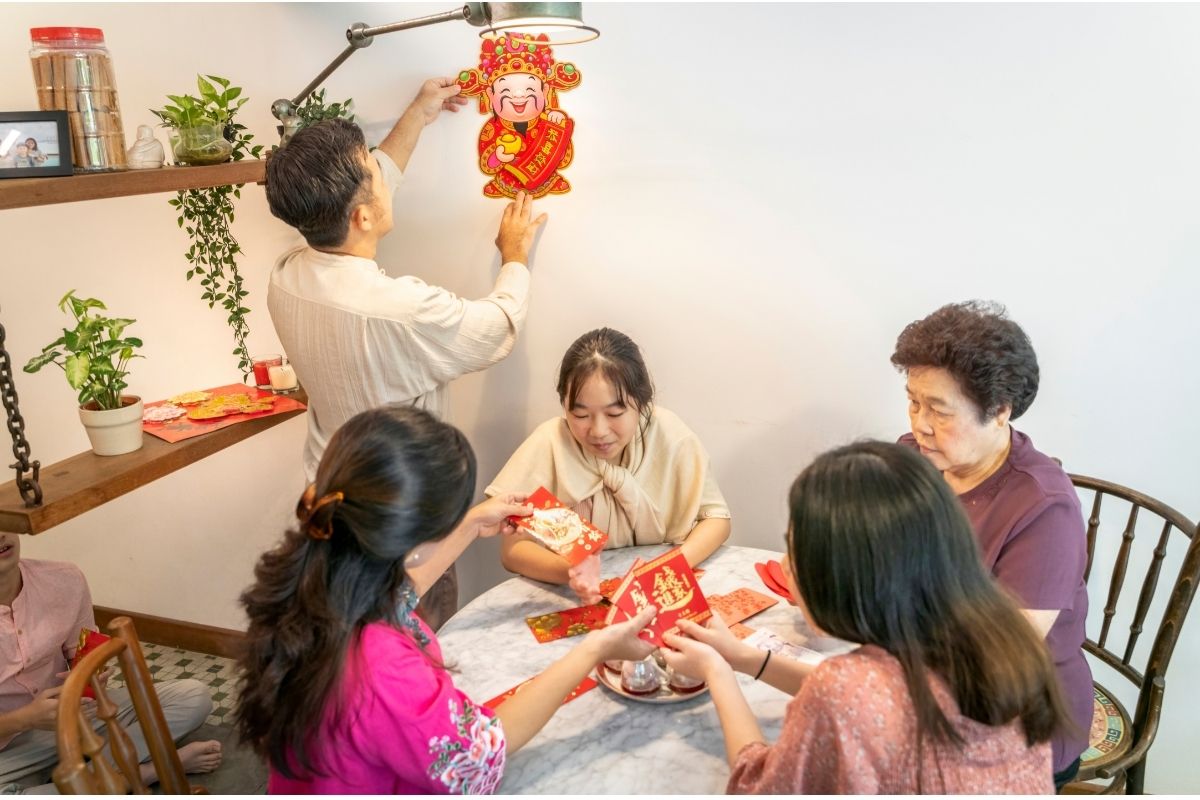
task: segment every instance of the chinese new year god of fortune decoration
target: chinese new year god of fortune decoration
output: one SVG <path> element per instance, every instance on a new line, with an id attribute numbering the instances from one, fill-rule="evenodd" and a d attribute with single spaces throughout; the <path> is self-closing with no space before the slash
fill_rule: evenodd
<path id="1" fill-rule="evenodd" d="M 478 68 L 461 71 L 457 82 L 464 97 L 478 97 L 480 112 L 491 115 L 481 129 L 478 142 L 479 168 L 491 178 L 482 191 L 486 197 L 511 198 L 523 189 L 535 198 L 568 192 L 571 184 L 558 172 L 570 164 L 573 158 L 572 136 L 574 123 L 558 106 L 558 93 L 579 86 L 581 76 L 572 63 L 555 62 L 547 37 L 543 34 L 535 38 L 513 31 L 501 37 L 483 40 Z"/>

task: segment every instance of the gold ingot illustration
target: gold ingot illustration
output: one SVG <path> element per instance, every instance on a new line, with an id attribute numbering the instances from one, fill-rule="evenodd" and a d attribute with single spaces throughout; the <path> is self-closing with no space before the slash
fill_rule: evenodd
<path id="1" fill-rule="evenodd" d="M 523 144 L 520 138 L 511 133 L 505 133 L 499 139 L 499 143 L 502 149 L 509 155 L 516 155 L 522 148 Z"/>

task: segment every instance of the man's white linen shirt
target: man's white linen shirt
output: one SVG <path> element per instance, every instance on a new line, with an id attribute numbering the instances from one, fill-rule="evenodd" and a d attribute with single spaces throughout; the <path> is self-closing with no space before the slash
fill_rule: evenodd
<path id="1" fill-rule="evenodd" d="M 308 430 L 303 463 L 308 480 L 313 481 L 322 453 L 335 430 L 359 412 L 399 401 L 444 416 L 446 385 L 456 377 L 494 365 L 510 353 L 527 314 L 530 275 L 526 266 L 516 261 L 503 264 L 491 294 L 481 300 L 466 300 L 412 276 L 390 278 L 373 259 L 326 253 L 303 246 L 285 253 L 273 267 L 268 290 L 268 309 L 280 341 L 309 397 Z M 403 175 L 390 157 L 376 149 L 375 154 L 389 191 L 394 192 Z"/>

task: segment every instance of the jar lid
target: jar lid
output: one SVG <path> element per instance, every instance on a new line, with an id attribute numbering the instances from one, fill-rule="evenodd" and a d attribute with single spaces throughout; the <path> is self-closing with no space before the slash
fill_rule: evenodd
<path id="1" fill-rule="evenodd" d="M 36 42 L 44 42 L 69 40 L 104 43 L 103 29 L 87 27 L 40 27 L 30 29 L 31 39 Z"/>

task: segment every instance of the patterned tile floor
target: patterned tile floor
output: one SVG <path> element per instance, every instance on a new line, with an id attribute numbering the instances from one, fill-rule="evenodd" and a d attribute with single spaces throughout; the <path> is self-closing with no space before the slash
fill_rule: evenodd
<path id="1" fill-rule="evenodd" d="M 154 644 L 143 643 L 142 647 L 150 671 L 154 680 L 159 681 L 175 679 L 193 678 L 206 684 L 212 689 L 213 709 L 205 723 L 214 726 L 231 725 L 236 681 L 235 662 L 231 659 Z M 123 685 L 118 674 L 112 680 L 113 687 Z"/>

